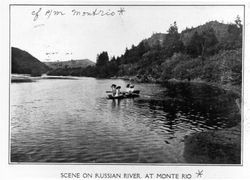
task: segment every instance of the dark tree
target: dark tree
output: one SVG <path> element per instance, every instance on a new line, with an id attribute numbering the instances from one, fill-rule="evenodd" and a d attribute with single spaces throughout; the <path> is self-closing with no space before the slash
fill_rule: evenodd
<path id="1" fill-rule="evenodd" d="M 137 48 L 137 52 L 139 53 L 137 53 L 139 57 L 142 57 L 145 52 L 147 52 L 148 49 L 145 43 L 143 42 L 144 41 L 140 42 Z"/>
<path id="2" fill-rule="evenodd" d="M 171 57 L 175 52 L 182 52 L 184 48 L 183 42 L 182 42 L 180 38 L 180 34 L 178 33 L 178 29 L 177 24 L 175 21 L 174 24 L 170 26 L 167 32 L 169 33 L 167 34 L 163 44 L 164 48 L 164 52 L 167 57 Z"/>
<path id="3" fill-rule="evenodd" d="M 167 32 L 168 32 L 169 35 L 178 35 L 178 29 L 176 21 L 175 21 L 173 25 L 171 24 Z"/>
<path id="4" fill-rule="evenodd" d="M 242 30 L 242 25 L 241 20 L 239 16 L 239 14 L 236 18 L 235 23 L 239 29 L 241 32 Z"/>
<path id="5" fill-rule="evenodd" d="M 187 46 L 187 53 L 193 57 L 197 57 L 197 56 L 201 55 L 201 53 L 202 49 L 201 51 L 202 37 L 197 33 L 199 32 L 195 31 L 191 38 L 191 39 L 188 45 Z"/>
<path id="6" fill-rule="evenodd" d="M 213 54 L 215 50 L 215 46 L 218 42 L 217 38 L 216 38 L 214 30 L 211 28 L 207 30 L 206 30 L 199 34 L 196 30 L 195 32 L 191 38 L 191 39 L 188 45 L 187 46 L 187 53 L 193 57 L 201 56 L 203 60 L 204 56 L 205 56 Z"/>
<path id="7" fill-rule="evenodd" d="M 242 47 L 242 31 L 243 25 L 242 27 L 241 21 L 239 16 L 238 15 L 235 21 L 235 24 L 231 24 L 228 26 L 228 30 L 229 36 L 227 40 L 227 44 L 229 45 L 229 49 L 240 48 Z"/>
<path id="8" fill-rule="evenodd" d="M 109 60 L 108 53 L 107 52 L 103 52 L 97 56 L 97 57 L 96 67 L 102 67 L 106 65 L 107 65 L 107 64 Z"/>
<path id="9" fill-rule="evenodd" d="M 99 77 L 103 78 L 104 77 L 108 76 L 108 66 L 109 60 L 108 53 L 104 51 L 105 52 L 100 53 L 97 57 L 96 66 L 96 76 Z"/>
<path id="10" fill-rule="evenodd" d="M 202 35 L 202 40 L 201 45 L 202 49 L 201 56 L 204 57 L 204 56 L 213 54 L 213 49 L 214 51 L 213 47 L 215 47 L 215 46 L 218 42 L 218 40 L 217 39 L 213 28 L 212 28 L 208 29 L 209 30 L 203 32 Z"/>

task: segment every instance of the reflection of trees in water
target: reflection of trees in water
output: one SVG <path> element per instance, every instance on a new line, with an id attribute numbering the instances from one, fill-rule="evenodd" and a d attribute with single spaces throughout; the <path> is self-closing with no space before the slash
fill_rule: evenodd
<path id="1" fill-rule="evenodd" d="M 177 124 L 180 116 L 193 121 L 201 121 L 205 124 L 209 126 L 218 125 L 218 122 L 226 124 L 227 127 L 234 126 L 236 122 L 235 119 L 240 119 L 235 101 L 236 96 L 218 88 L 202 84 L 182 83 L 168 83 L 163 85 L 166 89 L 163 94 L 159 94 L 159 97 L 164 97 L 160 100 L 154 99 L 144 99 L 137 102 L 141 103 L 148 104 L 149 109 L 154 113 L 156 113 L 156 110 L 162 110 L 165 114 L 165 123 L 169 128 L 173 128 L 173 124 Z"/>
<path id="2" fill-rule="evenodd" d="M 177 98 L 177 97 L 184 100 L 194 101 L 195 100 L 203 100 L 205 99 L 210 100 L 215 96 L 216 96 L 220 95 L 224 93 L 224 90 L 219 89 L 215 87 L 200 83 L 181 83 L 170 82 L 163 84 L 163 88 L 164 86 L 167 90 L 165 94 L 167 96 L 173 98 Z"/>
<path id="3" fill-rule="evenodd" d="M 175 123 L 175 121 L 177 117 L 177 110 L 174 104 L 172 102 L 168 108 L 168 113 L 166 113 L 166 119 L 165 126 L 166 124 L 169 128 L 169 129 L 173 130 L 173 126 Z"/>
<path id="4" fill-rule="evenodd" d="M 154 116 L 157 117 L 157 114 L 161 114 L 163 118 L 164 117 L 165 117 L 165 121 L 162 123 L 170 128 L 168 129 L 173 129 L 173 125 L 177 124 L 175 122 L 178 117 L 178 108 L 176 107 L 176 103 L 170 101 L 158 100 L 149 100 L 141 99 L 136 102 L 140 104 L 145 104 L 145 106 L 148 106 L 150 111 L 149 114 Z M 164 114 L 160 113 L 161 110 L 162 112 L 163 110 Z"/>

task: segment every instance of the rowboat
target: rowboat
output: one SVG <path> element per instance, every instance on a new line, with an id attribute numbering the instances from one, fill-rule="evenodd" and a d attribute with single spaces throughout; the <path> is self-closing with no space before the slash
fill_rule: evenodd
<path id="1" fill-rule="evenodd" d="M 139 94 L 140 92 L 140 90 L 134 90 L 133 93 L 135 94 Z M 112 93 L 112 91 L 106 91 L 106 93 Z M 121 92 L 123 94 L 127 92 Z"/>
<path id="2" fill-rule="evenodd" d="M 139 97 L 139 94 L 131 94 L 129 95 L 120 95 L 118 96 L 108 95 L 107 99 L 119 99 L 132 98 Z"/>
<path id="3" fill-rule="evenodd" d="M 122 93 L 118 96 L 113 96 L 112 94 L 108 94 L 107 100 L 108 99 L 121 99 L 130 98 L 134 98 L 139 97 L 139 95 L 140 91 L 138 90 L 134 91 L 136 92 L 130 93 L 126 93 L 124 92 Z"/>

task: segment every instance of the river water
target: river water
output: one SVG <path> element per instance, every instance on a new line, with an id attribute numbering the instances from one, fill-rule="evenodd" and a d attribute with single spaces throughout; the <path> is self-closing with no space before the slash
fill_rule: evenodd
<path id="1" fill-rule="evenodd" d="M 112 100 L 106 99 L 106 90 L 110 90 L 110 85 L 114 83 L 124 88 L 127 82 L 123 80 L 118 80 L 87 78 L 82 77 L 74 80 L 70 79 L 43 79 L 27 83 L 11 83 L 11 90 L 10 106 L 11 120 L 10 124 L 11 132 L 11 162 L 60 162 L 83 163 L 185 163 L 186 161 L 183 155 L 185 147 L 184 138 L 188 135 L 209 130 L 226 128 L 235 125 L 230 119 L 235 110 L 234 96 L 228 94 L 222 90 L 202 84 L 183 83 L 153 84 L 135 84 L 136 89 L 142 90 L 139 98 L 132 99 Z"/>

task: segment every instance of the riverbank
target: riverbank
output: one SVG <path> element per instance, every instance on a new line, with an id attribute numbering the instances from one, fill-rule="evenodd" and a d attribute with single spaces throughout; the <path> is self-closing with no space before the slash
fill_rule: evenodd
<path id="1" fill-rule="evenodd" d="M 29 82 L 33 82 L 36 80 L 28 75 L 12 74 L 11 77 L 11 83 L 18 83 Z"/>
<path id="2" fill-rule="evenodd" d="M 236 94 L 235 101 L 236 107 L 238 108 L 236 112 L 237 116 L 232 116 L 230 120 L 235 122 L 236 126 L 231 127 L 220 130 L 216 130 L 204 132 L 201 132 L 196 134 L 190 135 L 185 138 L 185 149 L 183 154 L 185 158 L 188 163 L 194 163 L 217 164 L 241 164 L 241 118 L 236 118 L 241 116 L 241 88 L 239 87 L 228 84 L 223 85 L 218 83 L 212 82 L 206 82 L 202 80 L 198 79 L 187 81 L 189 80 L 180 80 L 172 79 L 168 81 L 177 83 L 181 82 L 196 83 L 201 83 L 216 87 L 222 89 L 226 92 Z"/>
<path id="3" fill-rule="evenodd" d="M 194 79 L 189 81 L 187 80 L 183 80 L 171 79 L 167 81 L 170 82 L 175 82 L 179 83 L 177 82 L 190 83 L 200 83 L 205 84 L 211 86 L 218 87 L 216 88 L 222 89 L 226 91 L 229 91 L 235 94 L 241 99 L 241 87 L 237 86 L 234 86 L 230 84 L 222 84 L 214 82 L 209 82 L 199 79 Z"/>
<path id="4" fill-rule="evenodd" d="M 184 157 L 188 163 L 195 163 L 218 164 L 241 164 L 241 127 L 240 123 L 236 126 L 231 128 L 227 128 L 222 130 L 217 130 L 199 133 L 189 136 L 185 137 L 185 144 Z"/>
<path id="5" fill-rule="evenodd" d="M 34 82 L 41 79 L 68 79 L 77 80 L 77 78 L 76 77 L 66 76 L 49 76 L 45 75 L 36 77 L 33 77 L 27 74 L 11 74 L 11 83 L 19 83 L 30 82 Z"/>
<path id="6" fill-rule="evenodd" d="M 173 78 L 168 80 L 157 79 L 150 77 L 144 78 L 146 77 L 130 76 L 118 76 L 116 77 L 111 77 L 111 79 L 122 79 L 128 81 L 140 83 L 164 83 L 168 82 L 185 83 L 200 83 L 205 84 L 216 87 L 222 89 L 226 91 L 230 91 L 235 94 L 237 94 L 241 99 L 241 92 L 242 94 L 241 87 L 232 85 L 230 84 L 222 84 L 214 82 L 208 82 L 201 79 L 196 79 L 186 80 L 188 79 L 182 80 Z"/>

